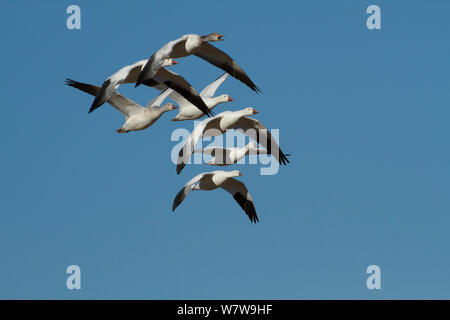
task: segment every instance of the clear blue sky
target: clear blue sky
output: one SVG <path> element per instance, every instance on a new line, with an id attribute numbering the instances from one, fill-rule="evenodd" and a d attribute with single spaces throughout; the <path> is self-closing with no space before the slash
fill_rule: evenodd
<path id="1" fill-rule="evenodd" d="M 1 1 L 0 17 L 2 70 L 0 80 L 2 95 L 0 213 L 0 298 L 112 299 L 253 298 L 297 299 L 302 298 L 450 298 L 450 125 L 449 82 L 450 68 L 450 2 L 446 0 L 422 1 L 197 1 L 11 1 Z M 93 98 L 63 84 L 66 77 L 97 84 L 121 67 L 146 58 L 166 42 L 186 33 L 223 32 L 226 41 L 216 44 L 239 62 L 264 93 L 258 95 L 230 77 L 218 91 L 233 96 L 235 103 L 217 107 L 221 110 L 253 106 L 261 112 L 256 116 L 270 128 L 280 128 L 281 146 L 292 155 L 291 164 L 272 176 L 260 176 L 258 166 L 237 166 L 254 199 L 261 223 L 252 225 L 231 197 L 223 191 L 192 193 L 174 214 L 170 211 L 173 198 L 181 186 L 194 175 L 212 168 L 205 165 L 187 166 L 179 177 L 170 161 L 170 134 L 177 126 L 192 129 L 192 122 L 170 122 L 175 113 L 164 115 L 154 128 L 121 136 L 114 131 L 122 125 L 123 116 L 107 105 L 92 114 L 87 113 Z M 173 70 L 185 76 L 199 90 L 223 72 L 196 57 L 183 58 Z M 145 105 L 157 92 L 146 87 L 121 86 L 120 92 Z M 66 290 L 66 266 L 74 264 L 82 267 L 82 291 Z M 383 29 L 371 31 L 366 28 L 366 8 L 371 4 L 381 5 Z M 382 267 L 382 290 L 367 290 L 365 269 L 373 263 Z M 66 30 L 66 7 L 78 3 L 82 12 L 82 30 Z"/>

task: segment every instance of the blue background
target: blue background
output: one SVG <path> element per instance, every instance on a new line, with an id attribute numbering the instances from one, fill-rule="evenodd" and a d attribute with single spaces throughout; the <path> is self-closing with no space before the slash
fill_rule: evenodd
<path id="1" fill-rule="evenodd" d="M 450 46 L 449 0 L 421 1 L 171 1 L 8 1 L 1 1 L 0 17 L 2 70 L 0 79 L 2 111 L 0 173 L 0 298 L 122 298 L 151 299 L 214 298 L 320 298 L 450 298 L 450 197 L 449 100 Z M 225 34 L 225 41 L 216 45 L 235 58 L 263 91 L 259 96 L 231 77 L 217 92 L 230 94 L 236 102 L 217 107 L 217 111 L 252 106 L 261 111 L 256 117 L 270 128 L 280 128 L 280 143 L 292 162 L 273 176 L 259 176 L 259 166 L 236 165 L 254 198 L 261 222 L 253 226 L 230 196 L 222 191 L 192 193 L 174 214 L 170 210 L 175 193 L 193 176 L 212 167 L 191 164 L 178 177 L 169 155 L 174 144 L 169 136 L 176 127 L 192 128 L 192 122 L 171 122 L 176 113 L 166 114 L 149 130 L 120 135 L 113 131 L 122 125 L 123 116 L 107 104 L 92 114 L 87 113 L 93 97 L 64 85 L 64 78 L 99 84 L 121 67 L 146 58 L 166 42 L 186 33 L 206 34 L 215 31 Z M 183 75 L 199 90 L 223 73 L 195 56 L 182 59 L 172 70 Z M 144 105 L 157 94 L 153 89 L 123 85 L 119 91 Z M 82 290 L 67 290 L 65 268 L 73 263 L 82 267 Z M 382 29 L 370 31 L 366 26 L 366 7 L 377 3 L 382 9 Z M 382 267 L 382 290 L 366 289 L 366 268 L 373 263 Z M 82 30 L 66 29 L 66 7 L 72 3 L 81 6 Z"/>

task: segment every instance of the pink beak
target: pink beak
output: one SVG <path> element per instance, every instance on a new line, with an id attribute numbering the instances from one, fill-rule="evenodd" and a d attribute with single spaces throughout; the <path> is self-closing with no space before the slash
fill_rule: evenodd
<path id="1" fill-rule="evenodd" d="M 260 113 L 256 110 L 252 108 L 253 114 L 257 114 Z"/>
<path id="2" fill-rule="evenodd" d="M 175 65 L 179 63 L 175 60 L 173 59 L 172 59 L 172 64 Z"/>
<path id="3" fill-rule="evenodd" d="M 235 101 L 232 99 L 234 98 L 229 97 L 228 96 L 228 101 L 231 102 Z"/>

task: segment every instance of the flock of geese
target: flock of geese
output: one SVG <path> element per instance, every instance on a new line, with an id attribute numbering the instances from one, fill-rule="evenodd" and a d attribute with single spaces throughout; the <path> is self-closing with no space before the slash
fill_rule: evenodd
<path id="1" fill-rule="evenodd" d="M 142 60 L 122 68 L 105 80 L 101 87 L 66 79 L 66 84 L 85 92 L 95 97 L 89 111 L 93 111 L 107 102 L 125 116 L 125 122 L 116 132 L 123 133 L 147 129 L 167 112 L 178 108 L 172 103 L 162 104 L 167 97 L 179 105 L 179 113 L 171 120 L 176 121 L 192 120 L 208 116 L 196 126 L 179 152 L 176 169 L 178 175 L 191 158 L 192 153 L 203 153 L 213 156 L 208 165 L 224 166 L 234 164 L 247 155 L 256 154 L 271 154 L 281 164 L 286 165 L 289 161 L 287 155 L 283 153 L 275 140 L 261 122 L 251 117 L 258 113 L 253 107 L 235 111 L 226 111 L 215 115 L 213 109 L 219 104 L 234 101 L 228 94 L 215 96 L 216 91 L 229 75 L 241 81 L 255 92 L 260 93 L 259 89 L 239 65 L 227 54 L 209 43 L 223 41 L 223 35 L 215 32 L 205 36 L 188 34 L 169 42 L 158 50 L 147 60 Z M 173 200 L 172 212 L 178 207 L 192 190 L 211 190 L 222 188 L 231 194 L 253 223 L 259 221 L 252 198 L 244 183 L 234 178 L 242 175 L 239 170 L 227 171 L 218 170 L 199 174 L 187 182 Z M 190 56 L 194 55 L 225 71 L 223 75 L 204 88 L 199 94 L 183 77 L 165 68 L 178 64 L 174 59 Z M 195 150 L 195 146 L 202 137 L 221 135 L 231 129 L 240 130 L 255 141 L 241 148 L 231 148 L 211 147 Z M 144 107 L 117 92 L 120 84 L 135 83 L 135 87 L 142 84 L 158 90 L 162 92 Z M 259 143 L 264 149 L 258 147 Z"/>

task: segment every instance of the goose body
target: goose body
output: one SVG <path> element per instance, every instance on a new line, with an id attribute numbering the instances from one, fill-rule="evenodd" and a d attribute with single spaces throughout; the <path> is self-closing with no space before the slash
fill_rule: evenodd
<path id="1" fill-rule="evenodd" d="M 234 178 L 243 175 L 237 170 L 232 171 L 216 171 L 203 173 L 196 176 L 186 183 L 184 187 L 177 193 L 172 206 L 172 211 L 174 211 L 183 201 L 190 192 L 201 190 L 209 191 L 221 188 L 231 194 L 247 215 L 251 222 L 255 223 L 259 221 L 252 198 L 244 183 Z"/>
<path id="2" fill-rule="evenodd" d="M 136 83 L 137 86 L 154 77 L 156 73 L 162 66 L 164 59 L 173 58 L 180 58 L 192 55 L 195 55 L 203 59 L 228 73 L 245 84 L 250 88 L 256 92 L 261 92 L 240 66 L 228 55 L 224 52 L 209 43 L 214 42 L 223 41 L 223 35 L 216 33 L 212 33 L 204 36 L 193 34 L 186 34 L 175 40 L 169 42 L 154 53 L 149 59 L 147 63 L 141 72 Z"/>
<path id="3" fill-rule="evenodd" d="M 129 99 L 115 91 L 107 101 L 111 105 L 125 116 L 125 123 L 116 131 L 119 133 L 126 133 L 132 131 L 137 131 L 146 129 L 156 122 L 165 112 L 176 109 L 176 106 L 170 103 L 160 107 L 161 103 L 165 100 L 172 91 L 172 89 L 168 89 L 154 99 L 145 107 L 144 107 Z M 94 85 L 78 82 L 67 78 L 66 84 L 70 86 L 78 89 L 94 96 L 102 89 L 99 87 Z"/>
<path id="4" fill-rule="evenodd" d="M 177 174 L 179 174 L 188 162 L 194 150 L 195 146 L 202 137 L 211 136 L 217 136 L 222 134 L 231 129 L 241 130 L 245 134 L 266 148 L 268 154 L 272 154 L 279 163 L 286 165 L 289 161 L 286 156 L 281 150 L 276 140 L 271 135 L 269 131 L 258 120 L 248 117 L 259 112 L 252 108 L 246 108 L 238 111 L 225 111 L 212 118 L 206 119 L 200 122 L 194 129 L 179 152 L 177 163 Z"/>
<path id="5" fill-rule="evenodd" d="M 267 154 L 267 150 L 258 148 L 258 145 L 254 142 L 249 142 L 246 146 L 242 147 L 227 148 L 217 147 L 211 147 L 200 149 L 195 149 L 193 153 L 201 153 L 209 155 L 213 157 L 213 158 L 205 164 L 209 164 L 207 165 L 226 166 L 231 165 L 236 163 L 247 155 Z"/>

